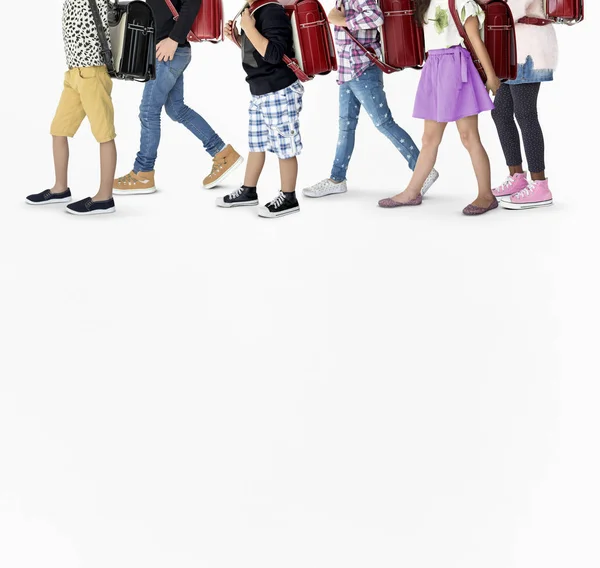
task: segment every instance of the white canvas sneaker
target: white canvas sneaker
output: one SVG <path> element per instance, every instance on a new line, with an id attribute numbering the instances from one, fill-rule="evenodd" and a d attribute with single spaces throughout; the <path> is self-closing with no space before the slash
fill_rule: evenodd
<path id="1" fill-rule="evenodd" d="M 426 193 L 437 180 L 439 177 L 439 173 L 434 169 L 432 169 L 430 173 L 426 179 L 422 187 L 421 191 L 421 195 L 425 195 Z"/>
<path id="2" fill-rule="evenodd" d="M 310 187 L 303 189 L 303 195 L 307 197 L 314 198 L 324 197 L 325 196 L 335 194 L 339 194 L 347 192 L 347 185 L 346 180 L 337 183 L 328 178 Z"/>

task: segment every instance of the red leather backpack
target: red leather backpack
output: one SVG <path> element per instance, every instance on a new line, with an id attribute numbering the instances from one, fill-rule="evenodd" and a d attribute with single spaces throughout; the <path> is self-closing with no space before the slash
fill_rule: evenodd
<path id="1" fill-rule="evenodd" d="M 283 60 L 294 72 L 300 81 L 305 82 L 317 75 L 323 75 L 337 69 L 337 62 L 333 40 L 326 13 L 318 0 L 295 0 L 294 3 L 282 5 L 291 20 L 293 36 L 295 59 L 290 58 L 284 55 Z M 280 4 L 275 0 L 259 0 L 250 6 L 250 12 L 253 13 L 267 4 Z M 242 10 L 235 16 L 234 21 L 241 16 Z"/>
<path id="2" fill-rule="evenodd" d="M 489 54 L 494 69 L 498 78 L 502 81 L 515 79 L 517 75 L 517 54 L 515 26 L 511 10 L 505 0 L 476 0 L 485 13 L 484 30 L 484 43 Z M 449 8 L 459 32 L 464 40 L 467 48 L 470 52 L 474 63 L 484 83 L 487 83 L 487 76 L 460 19 L 456 6 L 455 0 L 449 0 Z"/>
<path id="3" fill-rule="evenodd" d="M 421 68 L 425 58 L 424 33 L 423 28 L 417 22 L 415 16 L 415 0 L 377 0 L 384 16 L 384 22 L 380 29 L 383 60 L 378 58 L 374 52 L 357 40 L 347 28 L 343 28 L 352 39 L 365 53 L 374 64 L 386 73 L 392 73 L 407 68 Z"/>
<path id="4" fill-rule="evenodd" d="M 191 28 L 187 38 L 191 42 L 196 42 L 207 41 L 216 43 L 222 40 L 223 36 L 223 5 L 222 0 L 202 0 L 198 14 Z M 165 0 L 175 20 L 180 16 L 171 0 Z"/>
<path id="5" fill-rule="evenodd" d="M 522 18 L 517 22 L 533 25 L 545 25 L 555 23 L 571 25 L 581 22 L 584 18 L 584 0 L 544 0 L 545 19 L 540 18 L 526 17 Z"/>

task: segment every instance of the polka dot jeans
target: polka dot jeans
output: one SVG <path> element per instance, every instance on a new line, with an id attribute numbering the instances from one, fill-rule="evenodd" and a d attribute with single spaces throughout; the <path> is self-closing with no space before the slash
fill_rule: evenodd
<path id="1" fill-rule="evenodd" d="M 346 179 L 346 174 L 355 144 L 355 135 L 361 106 L 365 109 L 377 129 L 389 139 L 408 163 L 409 169 L 414 170 L 419 154 L 419 150 L 413 140 L 399 125 L 394 122 L 384 91 L 382 71 L 375 66 L 371 66 L 363 74 L 356 78 L 340 85 L 339 96 L 339 133 L 336 153 L 330 179 L 337 181 L 342 181 Z"/>

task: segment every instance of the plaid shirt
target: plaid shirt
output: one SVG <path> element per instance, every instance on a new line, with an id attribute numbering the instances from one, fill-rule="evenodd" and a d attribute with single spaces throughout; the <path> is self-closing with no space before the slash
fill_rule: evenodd
<path id="1" fill-rule="evenodd" d="M 383 24 L 383 14 L 376 0 L 339 0 L 345 10 L 347 26 L 348 31 L 366 47 L 373 48 L 378 56 L 381 57 L 381 47 L 378 28 Z M 335 26 L 334 31 L 338 54 L 338 85 L 360 76 L 372 63 L 365 54 L 348 36 L 342 27 Z"/>

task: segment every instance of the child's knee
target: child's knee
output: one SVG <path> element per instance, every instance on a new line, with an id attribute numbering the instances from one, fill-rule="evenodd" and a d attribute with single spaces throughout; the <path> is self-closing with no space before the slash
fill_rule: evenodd
<path id="1" fill-rule="evenodd" d="M 390 127 L 393 123 L 393 119 L 392 119 L 391 115 L 387 116 L 377 117 L 372 121 L 377 129 L 382 132 L 386 132 Z"/>
<path id="2" fill-rule="evenodd" d="M 467 150 L 471 150 L 475 148 L 481 144 L 478 132 L 473 130 L 464 130 L 460 132 L 460 138 L 463 145 Z"/>
<path id="3" fill-rule="evenodd" d="M 422 135 L 422 149 L 427 148 L 434 148 L 440 145 L 442 139 L 440 135 L 432 133 L 427 132 Z"/>
<path id="4" fill-rule="evenodd" d="M 339 131 L 352 131 L 356 130 L 358 122 L 358 118 L 354 117 L 345 117 L 339 116 Z"/>
<path id="5" fill-rule="evenodd" d="M 168 117 L 172 120 L 176 122 L 182 122 L 187 107 L 184 105 L 167 104 L 165 107 L 165 111 Z"/>
<path id="6" fill-rule="evenodd" d="M 530 122 L 534 122 L 538 120 L 538 116 L 537 109 L 533 108 L 534 109 L 515 109 L 515 117 L 517 121 L 521 124 L 526 124 Z"/>

